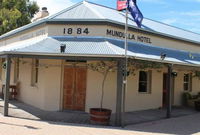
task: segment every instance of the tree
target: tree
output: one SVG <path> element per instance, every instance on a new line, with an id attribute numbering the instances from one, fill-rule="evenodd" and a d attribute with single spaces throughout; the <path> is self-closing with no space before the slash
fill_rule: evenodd
<path id="1" fill-rule="evenodd" d="M 1 35 L 7 32 L 22 26 L 27 24 L 31 22 L 30 20 L 39 9 L 38 4 L 37 6 L 36 2 L 27 0 L 0 0 L 0 35 Z"/>
<path id="2" fill-rule="evenodd" d="M 100 61 L 100 62 L 93 63 L 89 63 L 87 66 L 88 68 L 94 71 L 96 71 L 101 74 L 103 75 L 103 77 L 101 89 L 101 93 L 100 108 L 100 112 L 103 108 L 103 106 L 104 92 L 105 82 L 109 72 L 115 72 L 117 69 L 117 63 L 115 61 L 109 62 Z"/>

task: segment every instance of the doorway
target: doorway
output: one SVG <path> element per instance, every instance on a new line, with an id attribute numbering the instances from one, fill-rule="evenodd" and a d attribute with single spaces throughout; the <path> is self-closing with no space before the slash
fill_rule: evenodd
<path id="1" fill-rule="evenodd" d="M 63 109 L 66 110 L 84 111 L 85 111 L 85 107 L 86 93 L 86 84 L 87 68 L 83 66 L 78 66 L 72 65 L 74 66 L 65 66 L 64 68 L 63 93 Z"/>

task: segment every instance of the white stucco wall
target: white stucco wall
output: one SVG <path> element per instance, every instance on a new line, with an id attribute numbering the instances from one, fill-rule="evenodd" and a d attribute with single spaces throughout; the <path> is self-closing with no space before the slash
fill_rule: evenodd
<path id="1" fill-rule="evenodd" d="M 18 94 L 18 96 L 19 100 L 26 103 L 39 108 L 42 109 L 44 108 L 44 98 L 43 100 L 44 94 L 43 85 L 44 81 L 40 79 L 43 74 L 39 67 L 39 76 L 38 74 L 39 81 L 37 85 L 33 87 L 32 85 L 31 87 L 31 66 L 32 60 L 30 59 L 21 59 L 20 65 L 19 67 L 19 71 L 20 75 L 19 76 L 20 86 L 20 90 Z"/>
<path id="2" fill-rule="evenodd" d="M 126 94 L 126 111 L 136 111 L 141 110 L 154 109 L 162 107 L 163 89 L 163 73 L 167 73 L 167 71 L 165 67 L 164 69 L 160 70 L 152 69 L 152 82 L 151 93 L 140 93 L 138 92 L 138 88 L 139 70 L 136 70 L 134 76 L 132 75 L 128 77 L 128 86 Z M 102 78 L 103 80 L 102 75 L 96 72 L 89 70 L 88 71 L 87 89 L 86 108 L 87 113 L 91 107 L 99 107 L 100 102 L 101 88 L 101 84 Z M 104 106 L 102 107 L 108 108 L 115 112 L 116 104 L 116 85 L 117 77 L 116 73 L 110 73 L 108 76 L 107 81 L 105 85 L 105 89 Z M 184 73 L 188 73 L 192 72 L 185 69 L 180 69 L 182 70 L 175 70 L 178 74 L 174 81 L 174 90 L 172 94 L 172 105 L 179 106 L 183 105 L 182 104 L 183 84 Z M 200 90 L 200 81 L 197 77 L 193 77 L 192 80 L 192 89 L 191 93 L 193 94 L 197 94 Z"/>
<path id="3" fill-rule="evenodd" d="M 87 73 L 87 82 L 86 99 L 86 110 L 88 113 L 89 109 L 90 108 L 99 108 L 100 106 L 101 92 L 103 77 L 103 75 L 97 72 L 93 71 L 89 69 Z M 105 88 L 103 104 L 103 108 L 108 108 L 112 110 L 113 112 L 115 111 L 116 101 L 116 81 L 117 81 L 116 77 L 117 77 L 116 73 L 109 73 L 106 80 L 105 84 Z"/>
<path id="4" fill-rule="evenodd" d="M 126 111 L 132 111 L 149 109 L 158 108 L 162 106 L 162 87 L 163 79 L 162 81 L 163 72 L 158 72 L 157 70 L 153 70 L 152 73 L 152 86 L 151 93 L 139 93 L 138 90 L 138 86 L 139 70 L 137 70 L 134 76 L 132 75 L 131 74 L 128 78 L 128 86 L 126 96 Z M 99 107 L 101 94 L 101 84 L 103 77 L 102 75 L 97 72 L 92 71 L 88 69 L 87 87 L 86 102 L 86 111 L 88 112 L 90 108 L 95 107 Z M 116 99 L 117 79 L 117 74 L 116 72 L 114 73 L 109 73 L 105 85 L 105 94 L 104 98 L 103 107 L 108 108 L 112 110 L 112 112 L 115 112 L 116 108 Z"/>
<path id="5" fill-rule="evenodd" d="M 31 86 L 31 59 L 23 59 L 24 63 L 20 61 L 20 77 L 19 75 L 20 87 L 19 100 L 26 103 L 44 110 L 53 111 L 58 111 L 60 106 L 60 88 L 61 70 L 61 62 L 60 60 L 54 61 L 56 60 L 41 60 L 38 62 L 42 65 L 39 68 L 38 78 L 38 82 L 35 86 Z"/>
<path id="6" fill-rule="evenodd" d="M 193 77 L 192 80 L 192 94 L 198 94 L 196 93 L 200 92 L 200 79 L 197 77 Z"/>
<path id="7" fill-rule="evenodd" d="M 181 105 L 182 104 L 182 100 L 183 86 L 184 72 L 182 71 L 178 71 L 177 77 L 175 77 L 174 84 L 174 103 L 172 104 L 177 105 Z"/>
<path id="8" fill-rule="evenodd" d="M 37 107 L 41 109 L 51 111 L 55 111 L 62 110 L 62 98 L 63 94 L 62 85 L 63 87 L 62 80 L 63 75 L 62 72 L 62 60 L 46 60 L 44 59 L 40 60 L 38 83 L 36 86 L 32 87 L 31 85 L 31 59 L 20 59 L 19 76 L 20 86 L 20 90 L 18 94 L 18 99 L 23 102 L 30 105 Z M 166 73 L 166 68 L 161 70 L 152 69 L 152 85 L 150 93 L 139 93 L 138 88 L 139 70 L 135 70 L 135 75 L 130 75 L 128 78 L 128 86 L 126 94 L 126 111 L 132 111 L 152 109 L 162 107 L 163 85 L 163 73 Z M 86 112 L 89 112 L 89 108 L 100 107 L 101 90 L 103 75 L 95 71 L 88 69 L 87 74 L 86 102 Z M 108 74 L 105 85 L 105 91 L 103 103 L 103 107 L 111 109 L 114 114 L 116 107 L 117 72 L 112 72 Z M 179 76 L 175 77 L 174 94 L 173 105 L 179 106 L 182 104 L 183 82 L 184 73 L 192 73 L 187 69 L 175 69 Z M 196 77 L 192 77 L 192 94 L 197 94 L 200 90 L 200 80 Z M 12 63 L 11 76 L 11 84 L 13 84 L 14 74 L 14 63 Z M 5 69 L 2 69 L 2 80 L 0 83 L 5 83 Z"/>
<path id="9" fill-rule="evenodd" d="M 44 99 L 44 109 L 47 110 L 52 111 L 56 111 L 60 110 L 60 105 L 61 101 L 60 97 L 61 91 L 62 86 L 61 88 L 61 60 L 44 60 L 40 61 L 44 64 L 56 65 L 51 67 L 41 69 L 41 72 L 43 72 L 44 76 L 40 79 L 44 80 Z"/>
<path id="10" fill-rule="evenodd" d="M 135 76 L 130 76 L 128 80 L 128 86 L 126 100 L 126 111 L 133 111 L 151 109 L 158 108 L 162 106 L 162 95 L 163 87 L 162 89 L 163 79 L 162 81 L 163 72 L 159 72 L 156 70 L 152 70 L 152 83 L 151 92 L 149 93 L 140 93 L 138 92 L 139 76 L 139 70 L 136 70 L 135 72 Z"/>
<path id="11" fill-rule="evenodd" d="M 182 105 L 182 95 L 184 91 L 183 88 L 184 90 L 183 86 L 184 76 L 185 73 L 191 73 L 191 71 L 185 70 L 180 70 L 182 71 L 178 71 L 178 74 L 176 78 L 175 76 L 175 80 L 174 93 L 174 105 Z M 192 78 L 192 90 L 189 92 L 192 94 L 198 94 L 196 93 L 200 92 L 200 81 L 198 77 L 193 77 Z M 194 74 L 192 75 L 194 76 Z"/>

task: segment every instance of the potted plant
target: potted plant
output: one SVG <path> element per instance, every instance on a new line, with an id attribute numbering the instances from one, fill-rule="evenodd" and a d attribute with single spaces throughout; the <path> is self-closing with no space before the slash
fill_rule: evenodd
<path id="1" fill-rule="evenodd" d="M 96 71 L 102 74 L 103 76 L 103 78 L 101 88 L 101 92 L 100 107 L 98 108 L 90 108 L 90 122 L 93 124 L 104 125 L 108 125 L 110 120 L 111 112 L 113 112 L 109 109 L 103 108 L 104 91 L 105 83 L 107 76 L 109 72 L 114 72 L 116 69 L 116 62 L 105 62 L 102 61 L 94 63 L 89 63 L 88 66 L 88 68 L 94 71 Z"/>

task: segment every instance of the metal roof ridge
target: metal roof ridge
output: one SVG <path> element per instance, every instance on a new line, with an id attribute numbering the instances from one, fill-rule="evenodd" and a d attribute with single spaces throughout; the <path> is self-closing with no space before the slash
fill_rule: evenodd
<path id="1" fill-rule="evenodd" d="M 59 12 L 52 15 L 48 17 L 48 19 L 52 19 L 58 16 L 59 15 L 64 13 L 80 5 L 84 3 L 84 1 L 80 2 L 79 2 L 67 8 L 60 11 Z"/>
<path id="2" fill-rule="evenodd" d="M 119 12 L 121 11 L 118 11 L 114 8 L 102 5 L 95 3 L 94 3 L 90 1 L 85 1 L 85 2 L 95 5 L 100 6 L 106 8 L 108 8 L 115 11 Z"/>
<path id="3" fill-rule="evenodd" d="M 83 2 L 83 3 L 85 6 L 89 8 L 89 10 L 90 10 L 94 13 L 99 17 L 102 19 L 106 19 L 103 15 L 91 7 L 88 2 L 84 1 Z"/>

